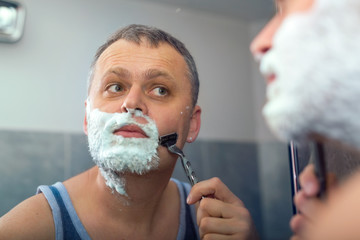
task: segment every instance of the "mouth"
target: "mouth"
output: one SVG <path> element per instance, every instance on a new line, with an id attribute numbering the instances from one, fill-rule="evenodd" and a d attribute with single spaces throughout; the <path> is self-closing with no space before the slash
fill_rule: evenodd
<path id="1" fill-rule="evenodd" d="M 260 72 L 263 76 L 265 80 L 267 85 L 268 85 L 274 82 L 275 81 L 277 76 L 276 71 L 274 68 L 274 66 L 269 59 L 270 58 L 268 57 L 272 55 L 267 55 L 261 59 L 259 68 Z"/>
<path id="2" fill-rule="evenodd" d="M 266 81 L 267 85 L 268 85 L 274 82 L 276 78 L 276 75 L 273 73 L 268 74 L 264 75 L 264 77 Z"/>
<path id="3" fill-rule="evenodd" d="M 125 138 L 148 138 L 148 137 L 144 131 L 139 127 L 135 125 L 127 125 L 118 129 L 113 132 L 114 135 L 119 135 L 124 137 Z"/>

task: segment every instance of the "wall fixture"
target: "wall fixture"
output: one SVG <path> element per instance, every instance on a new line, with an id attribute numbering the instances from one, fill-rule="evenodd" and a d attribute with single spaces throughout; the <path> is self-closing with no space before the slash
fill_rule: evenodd
<path id="1" fill-rule="evenodd" d="M 23 6 L 19 3 L 12 1 L 6 1 L 0 0 L 0 42 L 6 42 L 11 43 L 16 42 L 22 37 L 23 33 L 25 18 L 25 10 Z"/>

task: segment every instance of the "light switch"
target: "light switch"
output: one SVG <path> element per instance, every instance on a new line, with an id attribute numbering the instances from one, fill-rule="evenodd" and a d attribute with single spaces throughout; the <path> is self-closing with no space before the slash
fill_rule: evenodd
<path id="1" fill-rule="evenodd" d="M 19 3 L 12 1 L 6 1 L 0 0 L 0 42 L 17 42 L 22 36 L 24 27 L 25 17 L 25 10 L 23 6 Z"/>

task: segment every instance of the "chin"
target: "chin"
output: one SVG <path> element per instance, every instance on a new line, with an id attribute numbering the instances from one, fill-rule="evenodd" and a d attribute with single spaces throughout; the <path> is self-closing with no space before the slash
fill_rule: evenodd
<path id="1" fill-rule="evenodd" d="M 308 105 L 302 100 L 303 96 L 299 95 L 289 94 L 285 91 L 276 91 L 279 93 L 268 100 L 263 109 L 262 113 L 270 129 L 276 137 L 285 142 L 292 140 L 303 140 L 306 136 L 307 127 L 310 121 L 310 115 L 306 114 L 307 110 L 308 109 L 304 106 Z"/>
<path id="2" fill-rule="evenodd" d="M 281 140 L 287 142 L 291 140 L 302 142 L 309 139 L 310 134 L 316 134 L 335 141 L 341 142 L 345 145 L 360 149 L 360 122 L 358 117 L 360 112 L 360 105 L 357 103 L 360 95 L 360 85 L 343 86 L 344 91 L 329 89 L 328 94 L 324 94 L 319 90 L 318 95 L 312 98 L 313 94 L 305 94 L 306 90 L 299 94 L 291 94 L 273 99 L 267 102 L 263 109 L 263 114 L 268 125 L 272 132 Z M 342 82 L 349 83 L 351 80 Z M 328 97 L 331 92 L 331 98 Z"/>

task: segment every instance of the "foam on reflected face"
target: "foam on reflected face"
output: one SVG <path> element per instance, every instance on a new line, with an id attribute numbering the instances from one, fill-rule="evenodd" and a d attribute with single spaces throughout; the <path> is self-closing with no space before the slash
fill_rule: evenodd
<path id="1" fill-rule="evenodd" d="M 121 175 L 125 173 L 133 173 L 141 175 L 157 168 L 159 164 L 159 158 L 157 154 L 158 140 L 158 131 L 155 122 L 147 116 L 143 115 L 141 111 L 133 110 L 126 113 L 108 113 L 102 112 L 98 109 L 91 110 L 90 103 L 88 100 L 87 105 L 88 139 L 89 149 L 94 161 L 97 165 L 108 186 L 112 189 L 123 195 L 127 195 L 126 192 L 125 180 Z M 122 136 L 113 134 L 114 131 L 129 124 L 136 125 L 144 131 L 148 138 L 125 138 Z M 137 122 L 134 116 L 146 119 L 147 123 L 143 124 Z"/>
<path id="2" fill-rule="evenodd" d="M 263 109 L 263 113 L 270 127 L 277 136 L 285 141 L 306 139 L 309 133 L 318 133 L 360 147 L 360 138 L 358 134 L 360 127 L 359 115 L 360 111 L 360 34 L 359 30 L 360 16 L 360 0 L 317 0 L 310 12 L 293 15 L 285 20 L 273 39 L 273 47 L 264 57 L 261 63 L 261 70 L 264 74 L 275 73 L 277 79 L 267 87 L 267 93 L 268 101 Z"/>

